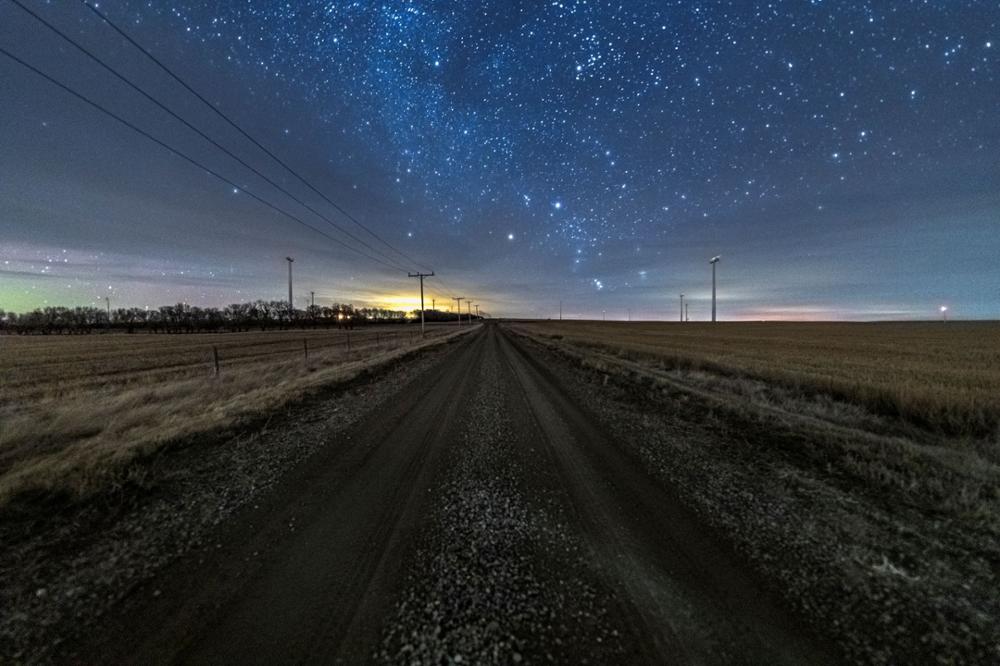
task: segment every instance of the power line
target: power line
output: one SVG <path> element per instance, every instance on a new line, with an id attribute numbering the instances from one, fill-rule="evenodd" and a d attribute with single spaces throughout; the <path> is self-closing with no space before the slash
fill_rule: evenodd
<path id="1" fill-rule="evenodd" d="M 338 204 L 329 198 L 309 181 L 247 132 L 238 124 L 188 84 L 160 60 L 119 27 L 95 6 L 84 0 L 79 1 L 128 42 L 145 55 L 169 76 L 243 136 L 336 210 L 388 248 L 418 267 L 425 269 L 429 268 L 390 244 Z"/>
<path id="2" fill-rule="evenodd" d="M 271 203 L 214 170 L 152 135 L 129 121 L 66 85 L 0 46 L 0 53 L 73 96 L 105 114 L 177 156 L 234 188 L 247 194 L 252 198 L 278 213 L 300 224 L 346 248 L 395 271 L 400 269 L 375 257 L 370 256 L 302 220 L 298 217 Z"/>
<path id="3" fill-rule="evenodd" d="M 458 293 L 457 290 L 452 289 L 447 283 L 438 276 L 437 282 L 443 287 L 446 292 L 450 292 L 451 294 Z M 452 295 L 451 299 L 453 300 L 454 298 Z"/>
<path id="4" fill-rule="evenodd" d="M 105 70 L 137 92 L 218 149 L 258 176 L 297 203 L 325 221 L 339 231 L 396 266 L 398 271 L 409 272 L 406 268 L 387 255 L 345 229 L 245 161 L 147 92 L 79 43 L 41 16 L 27 7 L 19 0 L 9 0 L 44 25 L 57 35 L 83 53 Z"/>
<path id="5" fill-rule="evenodd" d="M 425 312 L 424 289 L 424 279 L 427 277 L 433 277 L 435 276 L 434 272 L 426 273 L 419 273 L 409 273 L 408 276 L 412 278 L 419 278 L 420 284 L 420 302 L 421 306 L 420 310 L 421 314 L 421 336 L 425 337 Z"/>

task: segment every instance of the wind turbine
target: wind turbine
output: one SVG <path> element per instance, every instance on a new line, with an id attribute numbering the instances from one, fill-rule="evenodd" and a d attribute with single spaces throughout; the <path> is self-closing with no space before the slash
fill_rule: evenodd
<path id="1" fill-rule="evenodd" d="M 711 320 L 713 323 L 717 321 L 716 310 L 716 264 L 721 260 L 721 254 L 712 258 L 709 263 L 711 264 L 712 268 L 712 316 Z"/>

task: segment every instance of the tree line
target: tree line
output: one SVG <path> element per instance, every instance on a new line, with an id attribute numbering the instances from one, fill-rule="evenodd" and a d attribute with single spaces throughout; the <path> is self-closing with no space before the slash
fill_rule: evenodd
<path id="1" fill-rule="evenodd" d="M 187 333 L 262 330 L 288 328 L 338 327 L 342 328 L 419 321 L 419 310 L 411 312 L 381 308 L 357 308 L 349 304 L 334 304 L 330 306 L 310 306 L 304 309 L 289 310 L 287 301 L 258 301 L 232 304 L 222 308 L 200 307 L 183 303 L 155 308 L 121 308 L 109 310 L 91 306 L 77 307 L 49 306 L 22 313 L 0 311 L 0 333 L 17 334 L 85 334 L 104 331 L 164 333 Z M 455 314 L 436 311 L 425 311 L 426 321 L 455 321 Z"/>

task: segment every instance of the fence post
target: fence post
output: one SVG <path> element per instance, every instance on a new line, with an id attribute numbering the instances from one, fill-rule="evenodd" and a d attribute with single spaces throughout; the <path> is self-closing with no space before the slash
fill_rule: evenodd
<path id="1" fill-rule="evenodd" d="M 304 338 L 303 340 L 303 344 L 304 358 L 307 362 L 308 358 L 308 340 Z"/>
<path id="2" fill-rule="evenodd" d="M 214 372 L 215 376 L 218 377 L 220 373 L 220 366 L 218 350 L 217 346 L 213 346 L 213 350 Z"/>

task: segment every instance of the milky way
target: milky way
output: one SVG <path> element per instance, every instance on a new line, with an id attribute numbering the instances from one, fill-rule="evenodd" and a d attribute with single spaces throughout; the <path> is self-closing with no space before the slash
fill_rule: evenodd
<path id="1" fill-rule="evenodd" d="M 997 316 L 1000 270 L 988 260 L 1000 250 L 998 149 L 1000 145 L 1000 6 L 984 2 L 430 2 L 113 3 L 101 9 L 189 72 L 204 70 L 227 91 L 243 90 L 254 102 L 240 109 L 231 91 L 218 95 L 288 153 L 301 155 L 311 178 L 322 178 L 328 165 L 336 196 L 350 197 L 351 188 L 377 192 L 378 206 L 350 200 L 354 210 L 402 248 L 448 276 L 452 289 L 477 289 L 502 312 L 548 315 L 560 299 L 578 316 L 631 306 L 650 317 L 668 316 L 676 291 L 704 297 L 709 256 L 720 253 L 732 279 L 724 288 L 738 316 L 928 316 L 942 300 L 971 316 Z M 72 8 L 49 9 L 47 15 L 94 45 L 117 44 L 87 15 Z M 14 87 L 43 87 L 19 72 Z M 27 41 L 21 31 L 3 36 L 7 45 Z M 18 111 L 37 121 L 40 111 L 26 104 Z M 0 75 L 13 76 L 13 66 L 3 63 Z M 247 289 L 258 278 L 249 270 Z"/>

